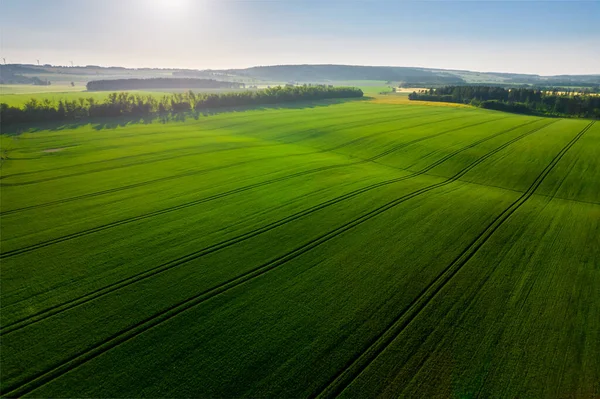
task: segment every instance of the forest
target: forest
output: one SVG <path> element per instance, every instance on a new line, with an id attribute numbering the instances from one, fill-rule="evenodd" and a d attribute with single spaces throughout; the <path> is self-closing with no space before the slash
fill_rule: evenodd
<path id="1" fill-rule="evenodd" d="M 525 88 L 513 88 L 507 89 L 502 87 L 488 86 L 447 86 L 441 88 L 425 90 L 409 94 L 409 100 L 415 100 L 460 103 L 469 104 L 483 108 L 517 113 L 556 116 L 566 116 L 592 118 L 600 118 L 600 96 L 588 94 L 558 92 L 557 90 L 547 91 Z"/>
<path id="2" fill-rule="evenodd" d="M 165 94 L 161 97 L 151 95 L 131 94 L 126 92 L 110 93 L 102 103 L 92 98 L 80 98 L 76 100 L 62 100 L 54 102 L 48 100 L 40 101 L 33 98 L 22 107 L 13 107 L 4 103 L 0 104 L 0 122 L 4 126 L 16 123 L 74 120 L 91 117 L 145 116 L 170 113 L 175 113 L 214 108 L 258 105 L 302 101 L 342 98 L 354 98 L 363 96 L 362 90 L 352 87 L 337 87 L 321 85 L 312 85 L 296 86 L 287 85 L 260 90 L 222 93 L 217 94 L 195 93 L 191 90 L 184 93 Z"/>
<path id="3" fill-rule="evenodd" d="M 210 79 L 180 78 L 160 78 L 138 79 L 134 78 L 132 79 L 125 79 L 103 80 L 91 81 L 87 83 L 87 91 L 94 91 L 130 90 L 157 89 L 190 89 L 197 88 L 208 89 L 231 88 L 243 88 L 245 84 L 241 83 L 220 81 Z"/>

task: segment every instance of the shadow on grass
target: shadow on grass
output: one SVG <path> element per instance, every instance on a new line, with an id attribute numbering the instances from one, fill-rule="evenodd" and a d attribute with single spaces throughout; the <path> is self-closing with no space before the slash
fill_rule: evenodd
<path id="1" fill-rule="evenodd" d="M 162 124 L 172 122 L 182 122 L 229 113 L 233 114 L 252 111 L 262 111 L 286 109 L 312 109 L 353 102 L 360 102 L 372 100 L 372 97 L 365 96 L 360 98 L 334 99 L 311 101 L 255 105 L 253 106 L 212 108 L 179 113 L 159 114 L 140 116 L 131 116 L 84 118 L 66 123 L 62 121 L 58 122 L 36 122 L 11 125 L 2 127 L 2 134 L 13 135 L 43 131 L 55 131 L 76 129 L 85 126 L 89 126 L 96 130 L 114 129 L 130 125 L 143 124 Z"/>

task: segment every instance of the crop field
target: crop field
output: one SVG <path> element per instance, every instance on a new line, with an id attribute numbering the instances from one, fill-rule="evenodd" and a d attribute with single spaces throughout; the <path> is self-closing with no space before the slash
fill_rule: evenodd
<path id="1" fill-rule="evenodd" d="M 37 100 L 38 102 L 49 101 L 54 104 L 60 101 L 77 101 L 81 98 L 87 99 L 92 98 L 97 102 L 104 102 L 113 91 L 83 91 L 86 87 L 73 88 L 70 90 L 63 88 L 58 91 L 47 90 L 42 86 L 37 86 L 42 88 L 38 92 L 34 89 L 30 92 L 23 89 L 19 93 L 12 89 L 10 93 L 2 90 L 8 90 L 0 86 L 0 103 L 5 103 L 10 106 L 22 108 L 28 102 L 33 99 Z M 186 92 L 189 90 L 177 89 L 168 89 L 163 90 L 131 90 L 126 92 L 143 96 L 153 96 L 158 98 L 178 92 Z M 211 93 L 215 94 L 245 90 L 253 90 L 251 89 L 233 89 L 221 88 L 219 89 L 192 89 L 196 93 Z M 36 88 L 35 86 L 27 86 Z"/>
<path id="2" fill-rule="evenodd" d="M 27 92 L 13 93 L 0 93 L 0 103 L 4 103 L 14 107 L 22 107 L 28 102 L 33 99 L 42 102 L 46 100 L 56 104 L 59 101 L 77 101 L 81 98 L 87 99 L 92 98 L 97 102 L 101 102 L 108 98 L 110 91 L 104 92 L 91 92 L 83 91 L 86 87 L 80 88 L 78 90 L 54 92 L 54 91 Z M 128 93 L 137 94 L 144 96 L 150 95 L 158 97 L 161 97 L 166 94 L 170 94 L 177 91 L 175 90 L 169 90 L 169 92 L 134 90 L 136 91 L 128 91 Z M 44 90 L 42 85 L 42 90 Z M 203 90 L 207 91 L 211 90 Z"/>
<path id="3" fill-rule="evenodd" d="M 74 87 L 66 86 L 44 86 L 22 85 L 0 85 L 0 103 L 4 103 L 10 106 L 22 108 L 28 102 L 33 99 L 39 102 L 49 101 L 54 104 L 60 101 L 77 101 L 81 98 L 88 99 L 92 98 L 97 102 L 104 102 L 112 92 L 110 91 L 99 91 L 91 92 L 85 91 L 85 86 Z M 187 91 L 182 89 L 168 89 L 160 90 L 156 89 L 154 90 L 131 90 L 127 93 L 145 96 L 153 96 L 158 98 L 175 93 Z M 361 86 L 361 88 L 367 96 L 376 96 L 382 92 L 391 91 L 387 86 L 372 86 Z M 219 89 L 192 89 L 196 93 L 212 93 L 214 94 L 247 90 L 256 90 L 254 89 L 235 89 L 221 88 Z M 409 101 L 405 94 L 399 101 L 406 103 Z M 258 88 L 266 88 L 268 85 L 259 85 Z M 383 100 L 387 98 L 381 96 L 377 96 Z M 398 98 L 394 101 L 398 102 Z"/>
<path id="4" fill-rule="evenodd" d="M 16 84 L 12 85 L 0 84 L 0 102 L 6 102 L 4 96 L 8 96 L 13 99 L 13 95 L 26 95 L 48 93 L 63 93 L 78 92 L 81 96 L 81 92 L 85 90 L 85 84 L 77 86 L 65 85 L 56 85 L 42 86 L 26 84 Z"/>
<path id="5" fill-rule="evenodd" d="M 3 397 L 358 397 L 441 397 L 600 398 L 600 123 L 584 120 L 522 116 L 474 108 L 408 104 L 384 99 L 227 112 L 170 122 L 71 125 L 2 136 L 1 197 L 1 393 Z"/>
<path id="6" fill-rule="evenodd" d="M 81 87 L 78 91 L 74 90 L 69 92 L 65 91 L 56 92 L 50 91 L 31 92 L 11 93 L 1 93 L 0 98 L 0 103 L 5 103 L 10 106 L 17 107 L 23 107 L 28 102 L 33 99 L 42 102 L 47 100 L 53 103 L 57 103 L 59 101 L 76 101 L 81 98 L 92 98 L 96 101 L 104 101 L 111 92 L 83 92 Z M 131 92 L 135 94 L 150 95 L 161 95 L 165 93 L 133 91 Z"/>

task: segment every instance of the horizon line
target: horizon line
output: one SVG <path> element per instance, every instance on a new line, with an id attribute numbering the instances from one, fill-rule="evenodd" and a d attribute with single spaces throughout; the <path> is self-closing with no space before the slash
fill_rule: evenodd
<path id="1" fill-rule="evenodd" d="M 210 71 L 223 71 L 242 70 L 256 68 L 291 66 L 339 66 L 362 67 L 389 68 L 399 68 L 448 71 L 457 72 L 469 72 L 474 73 L 522 75 L 529 76 L 547 77 L 566 76 L 600 76 L 600 72 L 587 74 L 565 74 L 547 75 L 531 73 L 508 72 L 490 71 L 463 69 L 452 69 L 436 67 L 407 66 L 397 65 L 383 65 L 351 64 L 321 63 L 314 64 L 308 63 L 286 64 L 278 64 L 256 65 L 246 67 L 230 68 L 208 68 L 204 69 L 196 68 L 168 67 L 129 67 L 114 65 L 98 65 L 94 64 L 80 65 L 68 65 L 52 64 L 46 63 L 41 65 L 29 63 L 7 63 L 5 64 L 0 64 L 0 66 L 12 66 L 17 65 L 37 67 L 48 67 L 71 68 L 79 68 L 94 67 L 110 69 L 111 68 L 116 68 L 136 70 L 152 69 L 169 70 Z"/>

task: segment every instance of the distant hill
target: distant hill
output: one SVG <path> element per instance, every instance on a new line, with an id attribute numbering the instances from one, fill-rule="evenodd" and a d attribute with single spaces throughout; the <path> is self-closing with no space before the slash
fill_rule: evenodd
<path id="1" fill-rule="evenodd" d="M 53 83 L 68 83 L 72 81 L 84 84 L 92 80 L 116 79 L 183 78 L 199 78 L 250 84 L 272 84 L 296 82 L 305 83 L 353 84 L 352 81 L 384 81 L 391 85 L 403 85 L 411 87 L 424 87 L 471 84 L 480 85 L 554 87 L 585 87 L 600 90 L 600 75 L 572 75 L 542 76 L 538 75 L 494 72 L 479 72 L 463 70 L 449 70 L 428 68 L 381 66 L 329 65 L 289 65 L 259 66 L 242 69 L 206 70 L 155 68 L 135 68 L 87 66 L 64 67 L 66 66 L 9 64 L 0 66 L 0 78 L 4 84 L 29 84 L 49 81 Z"/>
<path id="2" fill-rule="evenodd" d="M 25 84 L 44 85 L 47 83 L 33 74 L 39 72 L 38 70 L 21 65 L 0 65 L 0 84 Z M 24 75 L 29 74 L 31 75 Z"/>
<path id="3" fill-rule="evenodd" d="M 532 74 L 502 73 L 494 72 L 478 72 L 463 70 L 450 70 L 407 67 L 334 65 L 278 65 L 274 66 L 260 66 L 242 69 L 214 70 L 210 73 L 237 76 L 266 81 L 291 82 L 314 82 L 318 83 L 327 82 L 361 80 L 377 80 L 412 86 L 432 86 L 466 84 L 496 84 L 500 85 L 557 86 L 600 87 L 600 75 L 573 75 L 543 76 Z"/>
<path id="4" fill-rule="evenodd" d="M 209 79 L 181 78 L 155 78 L 141 79 L 134 78 L 130 79 L 98 80 L 87 82 L 87 91 L 112 91 L 133 90 L 156 89 L 210 89 L 223 88 L 238 89 L 243 87 L 243 83 L 228 82 Z"/>
<path id="5" fill-rule="evenodd" d="M 372 80 L 402 82 L 413 84 L 419 83 L 440 84 L 458 84 L 466 82 L 460 77 L 455 75 L 416 68 L 399 67 L 358 66 L 342 65 L 280 65 L 276 66 L 261 66 L 244 69 L 234 69 L 219 71 L 232 75 L 244 76 L 256 79 L 286 82 L 326 82 L 360 80 Z"/>

